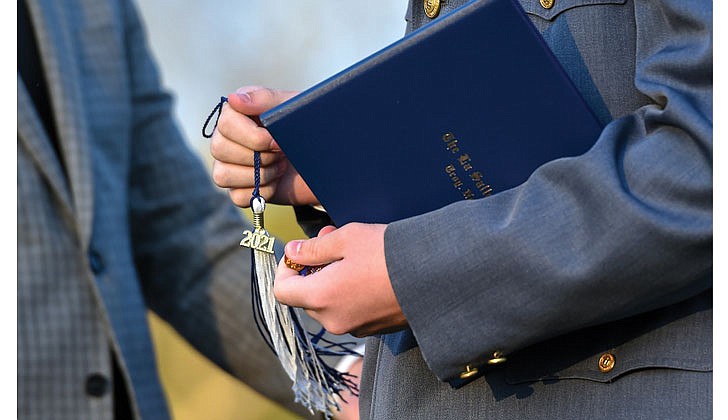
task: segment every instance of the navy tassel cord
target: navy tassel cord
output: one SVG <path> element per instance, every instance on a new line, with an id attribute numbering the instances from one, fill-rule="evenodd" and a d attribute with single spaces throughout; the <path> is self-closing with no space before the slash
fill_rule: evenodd
<path id="1" fill-rule="evenodd" d="M 219 118 L 221 114 L 224 103 L 227 102 L 227 97 L 221 96 L 218 104 L 214 108 L 207 118 L 203 126 L 202 131 L 202 136 L 206 138 L 211 138 L 213 135 L 218 123 Z M 215 114 L 217 114 L 215 118 L 215 122 L 211 132 L 208 135 L 206 132 L 207 126 L 208 128 L 209 123 Z"/>
<path id="2" fill-rule="evenodd" d="M 339 356 L 353 355 L 361 357 L 362 355 L 353 350 L 357 343 L 353 342 L 336 343 L 325 338 L 326 331 L 323 327 L 315 334 L 306 331 L 302 325 L 294 308 L 287 306 L 287 312 L 290 317 L 295 335 L 295 349 L 291 349 L 287 343 L 284 350 L 302 357 L 300 361 L 309 372 L 314 372 L 318 366 L 323 377 L 319 378 L 326 393 L 333 393 L 346 402 L 340 392 L 346 389 L 354 396 L 358 396 L 358 386 L 352 379 L 356 377 L 346 372 L 340 372 L 330 366 L 324 361 L 323 356 Z M 271 350 L 279 357 L 283 356 L 276 351 L 270 328 L 278 330 L 283 328 L 280 316 L 275 325 L 267 325 L 265 315 L 265 302 L 262 297 L 263 293 L 256 268 L 255 249 L 251 248 L 251 285 L 253 314 L 256 325 L 261 336 Z M 207 118 L 202 129 L 202 136 L 211 139 L 217 126 L 223 106 L 227 99 L 223 96 Z M 254 168 L 255 184 L 251 199 L 251 208 L 256 199 L 264 203 L 264 199 L 260 195 L 260 152 L 255 151 L 254 156 Z M 332 414 L 328 408 L 317 404 L 305 403 L 310 400 L 306 398 L 301 399 L 309 409 L 314 408 L 324 412 L 326 418 Z M 305 276 L 314 272 L 307 267 L 300 274 Z M 206 131 L 214 117 L 214 124 L 210 133 Z M 338 410 L 338 405 L 333 402 L 334 407 Z"/>

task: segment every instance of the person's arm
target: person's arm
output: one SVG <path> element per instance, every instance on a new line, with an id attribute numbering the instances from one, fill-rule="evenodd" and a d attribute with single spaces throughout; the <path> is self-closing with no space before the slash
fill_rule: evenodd
<path id="1" fill-rule="evenodd" d="M 131 148 L 128 202 L 136 266 L 148 306 L 170 324 L 197 349 L 214 362 L 263 395 L 301 415 L 307 415 L 307 410 L 294 402 L 290 379 L 286 376 L 277 359 L 259 335 L 252 316 L 250 285 L 250 254 L 238 246 L 242 230 L 248 226 L 226 196 L 215 188 L 201 160 L 186 144 L 173 119 L 170 96 L 160 89 L 158 72 L 147 48 L 142 26 L 137 13 L 129 2 L 123 2 L 126 15 L 125 47 L 127 52 L 131 93 L 133 127 Z"/>
<path id="2" fill-rule="evenodd" d="M 423 216 L 391 224 L 385 234 L 385 254 L 392 285 L 431 369 L 442 379 L 456 377 L 467 363 L 483 363 L 497 351 L 506 354 L 562 333 L 615 320 L 679 302 L 712 287 L 712 17 L 708 6 L 699 7 L 679 1 L 635 2 L 638 38 L 635 85 L 654 102 L 608 124 L 594 148 L 579 158 L 558 160 L 541 168 L 521 187 L 477 202 L 463 202 Z M 665 24 L 646 28 L 640 24 L 663 20 Z"/>
<path id="3" fill-rule="evenodd" d="M 712 31 L 710 7 L 677 1 L 635 2 L 638 37 L 635 86 L 653 102 L 607 125 L 593 149 L 580 157 L 557 160 L 541 167 L 521 186 L 481 200 L 459 202 L 436 211 L 383 226 L 350 224 L 321 238 L 288 245 L 286 252 L 297 262 L 310 265 L 334 262 L 304 282 L 290 270 L 280 265 L 276 282 L 276 296 L 285 303 L 301 306 L 332 330 L 370 334 L 409 325 L 431 370 L 442 380 L 455 379 L 467 364 L 482 365 L 497 352 L 507 355 L 534 343 L 571 331 L 632 316 L 684 300 L 712 287 Z M 341 303 L 340 289 L 348 290 L 355 300 Z M 644 21 L 665 23 L 643 28 Z"/>

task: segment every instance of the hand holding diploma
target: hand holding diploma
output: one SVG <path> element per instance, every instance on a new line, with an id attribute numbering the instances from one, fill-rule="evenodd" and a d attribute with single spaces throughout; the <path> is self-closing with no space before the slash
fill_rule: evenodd
<path id="1" fill-rule="evenodd" d="M 384 232 L 386 225 L 352 223 L 339 229 L 329 226 L 319 232 L 319 237 L 306 241 L 293 241 L 286 246 L 286 255 L 296 263 L 310 266 L 327 265 L 324 269 L 305 278 L 281 262 L 277 270 L 274 292 L 280 302 L 304 309 L 329 331 L 335 334 L 351 333 L 357 337 L 404 328 L 407 323 L 394 294 L 387 272 L 384 254 Z M 231 200 L 240 207 L 248 207 L 254 186 L 254 151 L 261 151 L 260 193 L 270 203 L 302 205 L 319 203 L 310 189 L 290 163 L 266 128 L 260 126 L 257 120 L 258 115 L 294 96 L 296 92 L 276 90 L 257 86 L 246 86 L 229 95 L 227 104 L 223 108 L 211 142 L 211 153 L 214 158 L 212 175 L 217 186 L 229 189 Z"/>

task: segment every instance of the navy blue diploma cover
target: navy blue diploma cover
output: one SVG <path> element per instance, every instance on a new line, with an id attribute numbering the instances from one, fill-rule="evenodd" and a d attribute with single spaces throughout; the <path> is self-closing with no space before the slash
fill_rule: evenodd
<path id="1" fill-rule="evenodd" d="M 425 213 L 462 199 L 476 199 L 514 187 L 526 181 L 537 167 L 556 158 L 581 155 L 592 146 L 603 129 L 518 3 L 513 0 L 483 0 L 470 2 L 263 114 L 260 119 L 339 227 L 351 221 L 385 223 Z"/>

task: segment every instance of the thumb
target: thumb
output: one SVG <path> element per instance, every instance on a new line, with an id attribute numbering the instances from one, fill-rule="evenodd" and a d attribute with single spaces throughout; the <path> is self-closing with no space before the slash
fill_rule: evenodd
<path id="1" fill-rule="evenodd" d="M 343 258 L 343 249 L 340 237 L 339 231 L 333 231 L 308 240 L 298 240 L 292 241 L 286 244 L 285 251 L 286 256 L 294 262 L 300 264 L 310 266 L 325 265 Z"/>
<path id="2" fill-rule="evenodd" d="M 249 116 L 256 116 L 284 102 L 297 94 L 299 92 L 273 89 L 259 86 L 246 86 L 238 89 L 233 93 L 228 96 L 228 104 L 236 111 Z"/>

